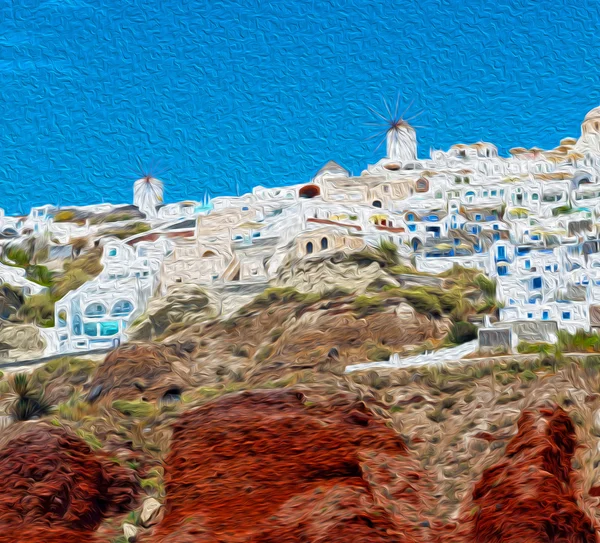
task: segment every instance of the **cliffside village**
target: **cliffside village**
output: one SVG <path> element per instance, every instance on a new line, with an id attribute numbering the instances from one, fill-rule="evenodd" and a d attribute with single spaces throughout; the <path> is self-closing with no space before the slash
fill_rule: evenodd
<path id="1" fill-rule="evenodd" d="M 134 204 L 151 229 L 122 239 L 107 236 L 101 239 L 103 270 L 97 277 L 63 297 L 55 304 L 55 327 L 48 333 L 48 354 L 110 348 L 126 340 L 128 326 L 145 311 L 151 298 L 165 295 L 171 287 L 188 283 L 209 286 L 267 284 L 288 259 L 310 259 L 341 251 L 357 251 L 387 239 L 396 245 L 401 256 L 412 261 L 418 271 L 438 273 L 457 265 L 478 268 L 496 281 L 501 324 L 549 321 L 570 332 L 600 327 L 600 106 L 586 114 L 580 139 L 566 138 L 553 150 L 514 148 L 507 159 L 491 143 L 458 144 L 445 151 L 432 151 L 429 159 L 418 159 L 416 131 L 403 119 L 393 119 L 386 136 L 386 156 L 356 177 L 334 161 L 327 162 L 307 183 L 273 188 L 258 186 L 243 196 L 206 199 L 202 202 L 163 203 L 163 183 L 148 175 L 134 184 Z M 0 216 L 1 245 L 24 237 L 47 236 L 55 254 L 71 254 L 73 240 L 98 234 L 102 226 L 86 221 L 57 220 L 59 210 L 52 206 L 33 208 L 27 217 Z M 25 271 L 16 265 L 0 264 L 0 282 L 20 287 L 25 295 L 37 294 L 45 288 L 25 277 Z M 104 204 L 73 209 L 80 213 L 105 213 L 123 208 Z"/>

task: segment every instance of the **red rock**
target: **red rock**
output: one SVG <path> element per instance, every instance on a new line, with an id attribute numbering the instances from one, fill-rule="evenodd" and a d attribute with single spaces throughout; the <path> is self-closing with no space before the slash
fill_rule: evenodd
<path id="1" fill-rule="evenodd" d="M 48 543 L 94 541 L 92 534 L 107 515 L 126 511 L 134 503 L 136 486 L 132 472 L 109 460 L 105 454 L 92 451 L 86 443 L 66 429 L 52 427 L 41 422 L 26 427 L 0 450 L 0 542 L 33 541 Z"/>
<path id="2" fill-rule="evenodd" d="M 571 461 L 577 445 L 573 423 L 567 414 L 559 407 L 536 412 L 524 411 L 519 421 L 517 434 L 507 445 L 504 459 L 484 472 L 474 489 L 471 503 L 466 506 L 460 538 L 449 540 L 470 543 L 545 543 L 549 542 L 574 543 L 597 543 L 596 526 L 580 505 L 580 497 L 571 466 Z"/>
<path id="3" fill-rule="evenodd" d="M 382 421 L 375 418 L 365 406 L 344 395 L 330 397 L 326 401 L 308 402 L 300 392 L 284 391 L 250 392 L 227 396 L 184 415 L 174 429 L 171 452 L 166 461 L 167 506 L 164 518 L 152 540 L 158 543 L 182 543 L 203 541 L 271 543 L 329 542 L 344 541 L 414 543 L 427 540 L 423 536 L 423 494 L 419 490 L 421 475 L 407 456 L 407 449 L 400 437 Z"/>

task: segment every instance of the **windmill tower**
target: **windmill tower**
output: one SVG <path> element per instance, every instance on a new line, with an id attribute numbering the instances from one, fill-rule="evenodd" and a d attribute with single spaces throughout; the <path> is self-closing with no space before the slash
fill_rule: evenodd
<path id="1" fill-rule="evenodd" d="M 420 113 L 405 120 L 404 115 L 408 109 L 408 107 L 402 114 L 398 114 L 399 96 L 393 111 L 389 104 L 384 100 L 385 109 L 385 113 L 380 113 L 371 108 L 368 109 L 378 117 L 377 123 L 371 123 L 372 126 L 376 126 L 379 130 L 373 137 L 384 137 L 379 145 L 386 141 L 386 155 L 389 160 L 404 163 L 417 160 L 417 145 L 416 130 L 407 122 L 417 117 Z"/>
<path id="2" fill-rule="evenodd" d="M 134 193 L 133 202 L 136 207 L 149 218 L 155 218 L 157 214 L 156 206 L 163 203 L 163 183 L 150 172 L 142 172 L 142 177 L 135 182 L 133 190 Z"/>
<path id="3" fill-rule="evenodd" d="M 134 184 L 134 205 L 149 218 L 155 218 L 157 214 L 156 206 L 163 202 L 163 185 L 161 181 L 151 176 L 147 176 L 137 180 Z"/>

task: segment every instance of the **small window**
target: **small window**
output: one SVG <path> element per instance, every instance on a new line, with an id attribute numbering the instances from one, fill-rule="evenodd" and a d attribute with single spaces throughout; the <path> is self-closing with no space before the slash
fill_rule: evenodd
<path id="1" fill-rule="evenodd" d="M 60 310 L 58 314 L 58 326 L 61 327 L 66 327 L 67 325 L 67 314 L 65 310 Z"/>
<path id="2" fill-rule="evenodd" d="M 492 189 L 491 194 L 492 197 L 497 196 L 497 190 L 493 190 Z"/>
<path id="3" fill-rule="evenodd" d="M 497 271 L 498 269 L 498 275 L 502 276 L 506 276 L 508 274 L 508 270 L 507 266 L 503 265 L 502 266 L 498 266 Z"/>
<path id="4" fill-rule="evenodd" d="M 527 318 L 529 319 L 533 319 L 533 314 L 534 313 L 530 312 L 528 313 L 527 314 Z"/>
<path id="5" fill-rule="evenodd" d="M 569 311 L 563 311 L 562 314 L 562 319 L 565 320 L 570 320 L 571 318 L 571 312 Z"/>
<path id="6" fill-rule="evenodd" d="M 415 232 L 416 230 L 416 225 L 414 224 L 409 224 L 408 226 L 408 230 L 411 232 Z"/>
<path id="7" fill-rule="evenodd" d="M 306 253 L 308 254 L 312 254 L 314 249 L 313 244 L 312 242 L 308 242 L 306 245 Z"/>
<path id="8" fill-rule="evenodd" d="M 73 320 L 72 330 L 74 335 L 81 335 L 82 333 L 82 322 L 80 316 L 76 314 Z"/>
<path id="9" fill-rule="evenodd" d="M 122 300 L 115 303 L 111 312 L 111 316 L 128 316 L 133 310 L 133 304 L 126 300 Z"/>
<path id="10" fill-rule="evenodd" d="M 410 213 L 408 215 L 407 213 L 406 219 L 409 221 L 414 221 L 415 219 L 415 218 L 414 214 Z"/>
<path id="11" fill-rule="evenodd" d="M 542 288 L 542 278 L 540 277 L 534 277 L 532 281 L 532 286 L 534 289 L 538 289 Z"/>
<path id="12" fill-rule="evenodd" d="M 328 239 L 325 237 L 324 236 L 321 240 L 321 249 L 323 250 L 327 250 L 328 248 Z"/>
<path id="13" fill-rule="evenodd" d="M 100 336 L 109 336 L 116 335 L 119 331 L 119 326 L 118 321 L 109 321 L 100 323 Z"/>
<path id="14" fill-rule="evenodd" d="M 117 249 L 115 248 L 111 248 L 109 251 L 108 256 L 113 257 L 117 255 Z"/>
<path id="15" fill-rule="evenodd" d="M 89 336 L 93 337 L 97 336 L 97 323 L 86 323 L 84 326 L 84 333 Z"/>
<path id="16" fill-rule="evenodd" d="M 539 199 L 539 195 L 537 193 L 533 193 L 531 197 L 532 201 L 538 201 Z"/>
<path id="17" fill-rule="evenodd" d="M 528 270 L 531 268 L 531 262 L 530 260 L 526 260 L 525 263 L 525 269 Z"/>
<path id="18" fill-rule="evenodd" d="M 548 320 L 549 318 L 549 311 L 545 310 L 542 314 L 542 320 Z"/>
<path id="19" fill-rule="evenodd" d="M 85 310 L 85 316 L 92 318 L 98 318 L 104 316 L 106 313 L 106 309 L 103 304 L 98 303 L 94 303 L 87 306 Z"/>

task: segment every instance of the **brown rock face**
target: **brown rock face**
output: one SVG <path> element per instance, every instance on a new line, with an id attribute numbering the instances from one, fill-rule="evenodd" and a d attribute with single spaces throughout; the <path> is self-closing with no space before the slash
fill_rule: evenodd
<path id="1" fill-rule="evenodd" d="M 48 543 L 58 542 L 95 541 L 90 535 L 97 527 L 107 514 L 123 512 L 134 502 L 136 485 L 131 473 L 108 459 L 105 455 L 93 452 L 87 444 L 67 430 L 39 423 L 26 427 L 0 450 L 0 542 L 34 541 Z"/>
<path id="2" fill-rule="evenodd" d="M 527 410 L 520 416 L 518 433 L 508 444 L 504 460 L 485 471 L 474 489 L 472 503 L 464 510 L 469 511 L 462 525 L 467 528 L 459 541 L 478 543 L 586 543 L 597 543 L 596 528 L 589 517 L 580 507 L 578 494 L 575 489 L 571 461 L 577 445 L 573 423 L 567 414 L 559 407 L 543 410 L 538 414 Z"/>
<path id="3" fill-rule="evenodd" d="M 175 347 L 154 343 L 146 344 L 130 344 L 117 348 L 109 353 L 88 387 L 89 391 L 88 400 L 93 401 L 105 396 L 128 400 L 145 399 L 149 401 L 158 400 L 171 391 L 180 392 L 189 386 L 190 381 L 189 370 L 182 362 L 185 357 L 185 353 Z"/>
<path id="4" fill-rule="evenodd" d="M 420 536 L 422 503 L 418 487 L 421 477 L 406 456 L 407 449 L 397 434 L 371 415 L 364 405 L 341 395 L 312 404 L 298 391 L 251 392 L 227 396 L 184 415 L 174 430 L 172 450 L 166 461 L 167 511 L 152 541 L 164 543 L 209 541 L 234 542 L 242 541 L 284 543 L 348 541 L 412 543 L 425 540 Z"/>

